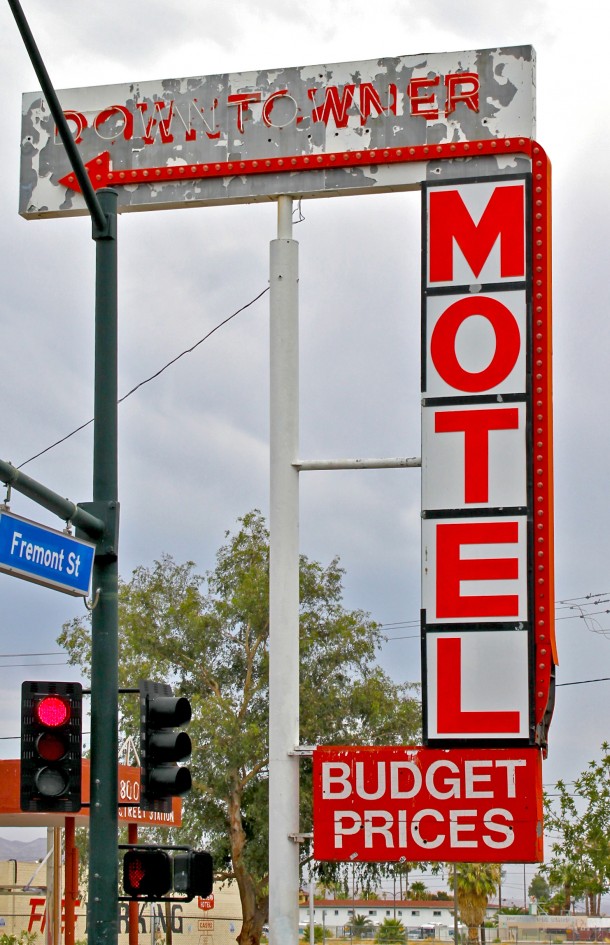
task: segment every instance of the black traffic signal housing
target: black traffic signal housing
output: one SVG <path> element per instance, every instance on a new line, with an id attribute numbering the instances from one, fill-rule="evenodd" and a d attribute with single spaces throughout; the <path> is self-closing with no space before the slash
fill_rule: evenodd
<path id="1" fill-rule="evenodd" d="M 128 900 L 175 901 L 189 901 L 196 896 L 207 897 L 213 892 L 213 860 L 211 855 L 204 851 L 195 851 L 188 847 L 145 845 L 122 845 L 118 848 L 126 850 L 123 861 L 123 888 L 125 896 L 119 898 Z M 182 895 L 176 896 L 167 895 L 172 891 Z M 177 851 L 172 858 L 170 851 Z"/>
<path id="2" fill-rule="evenodd" d="M 21 736 L 20 807 L 22 811 L 70 813 L 78 812 L 81 808 L 82 756 L 82 687 L 80 683 L 27 681 L 22 683 L 21 713 L 22 717 Z"/>
<path id="3" fill-rule="evenodd" d="M 191 719 L 191 706 L 187 697 L 173 697 L 171 686 L 146 680 L 139 680 L 140 701 L 141 809 L 163 812 L 171 812 L 171 798 L 186 794 L 191 788 L 191 777 L 189 768 L 177 764 L 190 756 L 192 748 L 190 736 L 178 729 Z"/>
<path id="4" fill-rule="evenodd" d="M 174 880 L 173 887 L 175 892 L 180 893 L 189 901 L 196 896 L 207 898 L 213 891 L 213 860 L 211 854 L 205 851 L 190 851 L 176 853 L 174 857 Z"/>

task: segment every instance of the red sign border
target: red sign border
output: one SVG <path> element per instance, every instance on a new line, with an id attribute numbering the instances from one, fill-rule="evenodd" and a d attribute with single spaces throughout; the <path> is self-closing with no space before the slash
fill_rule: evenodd
<path id="1" fill-rule="evenodd" d="M 530 742 L 546 750 L 548 729 L 553 711 L 555 668 L 557 657 L 554 622 L 554 544 L 552 372 L 551 239 L 551 166 L 549 158 L 540 144 L 533 140 L 519 139 L 518 151 L 531 157 L 531 186 L 529 190 L 529 281 L 528 290 L 531 301 L 530 335 L 528 345 L 531 367 L 530 404 L 532 432 L 531 450 L 528 459 L 528 477 L 532 484 L 532 510 L 530 618 L 531 649 L 532 709 L 533 732 Z M 446 744 L 466 744 L 463 740 L 447 739 Z M 434 738 L 434 745 L 445 744 L 444 740 Z M 487 175 L 479 173 L 475 179 L 484 180 Z M 425 635 L 421 635 L 423 652 Z"/>

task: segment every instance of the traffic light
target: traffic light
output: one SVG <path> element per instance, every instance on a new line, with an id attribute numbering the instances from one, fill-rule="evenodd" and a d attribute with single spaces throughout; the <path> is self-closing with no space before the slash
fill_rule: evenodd
<path id="1" fill-rule="evenodd" d="M 134 898 L 142 898 L 154 900 L 164 898 L 172 887 L 172 861 L 169 854 L 165 850 L 157 848 L 134 847 L 126 851 L 123 862 L 123 887 L 127 896 Z"/>
<path id="2" fill-rule="evenodd" d="M 213 860 L 211 854 L 205 851 L 195 851 L 191 850 L 187 852 L 177 852 L 174 857 L 174 880 L 173 887 L 175 892 L 184 894 L 185 898 L 189 901 L 196 896 L 207 897 L 213 892 Z"/>
<path id="3" fill-rule="evenodd" d="M 173 696 L 171 686 L 142 679 L 139 683 L 140 701 L 141 809 L 167 812 L 171 811 L 171 797 L 184 795 L 191 789 L 191 777 L 189 769 L 177 764 L 190 756 L 192 748 L 190 738 L 185 732 L 176 730 L 191 719 L 191 705 L 187 698 Z"/>
<path id="4" fill-rule="evenodd" d="M 187 847 L 161 846 L 126 846 L 119 847 L 126 850 L 123 861 L 123 889 L 127 900 L 144 899 L 158 901 L 189 901 L 196 896 L 207 897 L 213 892 L 213 857 L 205 851 L 195 851 Z M 179 893 L 179 897 L 169 896 L 170 892 Z M 179 851 L 171 857 L 169 850 Z"/>
<path id="5" fill-rule="evenodd" d="M 73 813 L 81 810 L 82 718 L 82 687 L 80 683 L 27 681 L 22 684 L 21 714 L 22 718 L 21 737 L 20 803 L 21 811 Z"/>

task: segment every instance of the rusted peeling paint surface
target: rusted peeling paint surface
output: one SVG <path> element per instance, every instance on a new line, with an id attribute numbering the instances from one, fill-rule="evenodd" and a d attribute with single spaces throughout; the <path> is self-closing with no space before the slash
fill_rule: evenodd
<path id="1" fill-rule="evenodd" d="M 85 163 L 98 159 L 112 174 L 110 181 L 100 175 L 96 185 L 119 184 L 119 207 L 122 211 L 265 200 L 286 192 L 298 197 L 415 188 L 427 175 L 443 173 L 439 165 L 409 158 L 405 149 L 519 138 L 532 139 L 535 135 L 535 55 L 531 45 L 475 51 L 392 57 L 372 61 L 298 67 L 67 90 L 58 94 Z M 25 217 L 86 213 L 83 199 L 65 180 L 71 170 L 42 93 L 28 93 L 23 96 L 20 211 Z M 497 157 L 463 158 L 460 175 L 481 161 L 493 160 L 499 173 L 524 158 L 506 154 Z M 188 181 L 179 177 L 188 168 L 196 168 Z"/>

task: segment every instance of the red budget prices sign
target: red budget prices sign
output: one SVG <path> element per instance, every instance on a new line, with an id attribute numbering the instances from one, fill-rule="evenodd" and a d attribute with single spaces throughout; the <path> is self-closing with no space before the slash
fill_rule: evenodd
<path id="1" fill-rule="evenodd" d="M 424 739 L 426 744 L 545 744 L 552 705 L 552 496 L 550 359 L 550 319 L 548 290 L 546 162 L 539 172 L 429 184 L 424 189 L 425 232 L 422 300 L 422 622 L 424 669 Z"/>
<path id="2" fill-rule="evenodd" d="M 313 755 L 314 857 L 320 860 L 490 862 L 539 862 L 542 858 L 542 808 L 541 757 L 538 749 L 453 749 L 449 751 L 415 747 L 332 747 L 317 747 Z"/>

